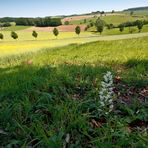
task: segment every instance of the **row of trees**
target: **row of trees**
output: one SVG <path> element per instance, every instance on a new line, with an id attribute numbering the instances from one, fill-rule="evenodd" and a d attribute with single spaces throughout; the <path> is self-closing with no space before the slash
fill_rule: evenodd
<path id="1" fill-rule="evenodd" d="M 3 23 L 0 23 L 0 28 L 3 27 L 10 27 L 11 25 L 11 23 L 7 22 Z"/>
<path id="2" fill-rule="evenodd" d="M 11 37 L 14 39 L 17 39 L 18 37 L 17 33 L 12 31 L 11 33 Z M 1 32 L 0 34 L 0 39 L 3 40 L 4 38 L 4 36 Z"/>
<path id="3" fill-rule="evenodd" d="M 136 26 L 140 24 L 142 24 L 144 25 L 148 24 L 148 20 L 135 20 L 137 21 L 130 22 L 130 21 L 119 24 L 121 25 L 118 26 L 123 25 L 125 27 L 129 27 Z"/>
<path id="4" fill-rule="evenodd" d="M 46 17 L 44 18 L 19 18 L 15 20 L 16 24 L 16 25 L 31 26 L 43 27 L 52 26 L 53 27 L 62 25 L 61 19 L 59 18 L 54 18 Z"/>
<path id="5" fill-rule="evenodd" d="M 62 25 L 61 18 L 56 18 L 46 17 L 44 18 L 2 18 L 1 17 L 0 22 L 5 23 L 11 22 L 15 22 L 17 26 L 18 25 L 19 27 L 19 25 L 28 26 L 34 26 L 43 27 L 52 26 L 54 27 Z"/>
<path id="6" fill-rule="evenodd" d="M 129 32 L 131 33 L 134 31 L 131 31 L 133 26 L 135 27 L 136 25 L 140 33 L 143 27 L 143 25 L 144 25 L 148 24 L 148 21 L 144 20 L 137 20 L 133 22 L 126 22 L 121 24 L 117 26 L 115 26 L 112 24 L 107 24 L 103 19 L 102 21 L 99 17 L 96 21 L 97 22 L 92 22 L 88 25 L 87 26 L 85 29 L 87 31 L 88 28 L 95 26 L 97 30 L 97 32 L 101 32 L 99 33 L 101 34 L 106 26 L 108 29 L 119 28 L 119 31 L 122 32 L 123 32 L 125 27 L 129 27 Z"/>
<path id="7" fill-rule="evenodd" d="M 11 37 L 14 39 L 18 39 L 18 34 L 16 32 L 12 31 L 11 33 Z M 75 32 L 78 36 L 81 32 L 81 29 L 78 25 L 75 29 Z M 59 34 L 59 30 L 56 28 L 53 29 L 53 34 L 57 37 Z M 35 31 L 33 31 L 32 34 L 33 37 L 36 38 L 38 37 L 38 33 Z M 4 38 L 4 36 L 1 32 L 0 34 L 0 39 L 3 40 Z"/>
<path id="8" fill-rule="evenodd" d="M 132 31 L 131 27 L 136 26 L 137 26 L 137 27 L 140 33 L 143 27 L 143 25 L 148 24 L 148 21 L 137 20 L 133 22 L 127 22 L 123 23 L 118 26 L 120 31 L 123 32 L 124 31 L 124 27 L 129 27 L 129 32 L 132 33 L 132 32 L 131 29 Z"/>

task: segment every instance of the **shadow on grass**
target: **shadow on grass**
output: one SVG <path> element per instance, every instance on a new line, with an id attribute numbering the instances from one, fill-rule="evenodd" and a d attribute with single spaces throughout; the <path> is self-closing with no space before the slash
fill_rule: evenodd
<path id="1" fill-rule="evenodd" d="M 89 110 L 94 108 L 92 101 L 98 98 L 98 92 L 103 75 L 109 70 L 116 74 L 116 70 L 112 66 L 116 66 L 116 64 L 109 66 L 76 65 L 72 65 L 68 64 L 62 64 L 55 67 L 51 65 L 42 66 L 28 65 L 23 64 L 19 66 L 3 68 L 0 68 L 0 129 L 4 129 L 9 134 L 0 134 L 0 142 L 2 146 L 19 147 L 26 144 L 27 146 L 52 147 L 60 147 L 63 143 L 63 137 L 70 132 L 71 140 L 75 145 L 77 147 L 86 146 L 87 142 L 95 145 L 94 141 L 104 136 L 103 143 L 107 143 L 110 138 L 110 144 L 114 144 L 123 146 L 122 143 L 125 143 L 122 136 L 116 136 L 117 140 L 115 141 L 114 135 L 109 135 L 109 138 L 105 136 L 111 133 L 113 127 L 106 127 L 96 129 L 92 129 L 88 123 L 89 118 L 83 114 L 88 112 L 88 107 L 89 105 Z M 147 84 L 147 68 L 148 60 L 139 61 L 135 60 L 131 60 L 122 65 L 126 69 L 121 74 L 121 75 L 126 83 L 140 84 L 141 88 Z M 117 118 L 111 120 L 114 122 L 108 122 L 116 124 L 114 131 L 119 133 L 116 126 L 120 126 L 118 121 L 116 122 Z M 127 143 L 129 147 L 134 138 L 125 137 L 129 140 Z M 90 101 L 83 105 L 82 101 Z M 89 131 L 93 130 L 94 135 Z M 123 132 L 125 136 L 125 130 Z"/>
<path id="2" fill-rule="evenodd" d="M 55 67 L 51 66 L 46 66 L 40 67 L 32 65 L 23 65 L 7 68 L 0 68 L 0 79 L 1 83 L 0 88 L 0 99 L 5 98 L 12 100 L 13 98 L 22 97 L 29 94 L 30 91 L 36 90 L 40 91 L 43 90 L 43 91 L 52 93 L 54 91 L 55 95 L 59 93 L 59 98 L 63 93 L 64 95 L 64 91 L 73 91 L 73 90 L 78 82 L 76 81 L 82 82 L 82 86 L 83 85 L 90 87 L 95 79 L 99 80 L 98 84 L 102 79 L 102 77 L 104 73 L 109 70 L 113 71 L 116 75 L 116 69 L 112 68 L 118 65 L 117 67 L 121 66 L 116 63 L 111 64 L 113 65 L 104 64 L 105 66 L 80 65 L 71 65 L 67 63 L 68 64 L 65 64 L 59 65 Z M 123 78 L 123 80 L 125 83 L 141 87 L 146 86 L 148 83 L 148 60 L 140 60 L 142 61 L 134 60 L 129 60 L 128 62 L 122 65 L 124 68 L 123 72 L 120 74 Z"/>
<path id="3" fill-rule="evenodd" d="M 148 85 L 148 60 L 138 60 L 132 59 L 128 61 L 124 64 L 125 70 L 126 68 L 126 73 L 124 75 L 124 79 L 127 84 L 128 84 L 128 83 L 138 87 L 144 87 L 142 86 L 147 87 Z"/>
<path id="4" fill-rule="evenodd" d="M 97 78 L 101 80 L 102 75 L 110 68 L 102 67 L 95 67 L 89 66 L 83 65 L 85 66 L 69 65 L 58 65 L 57 67 L 47 66 L 42 67 L 38 67 L 31 65 L 21 65 L 23 66 L 18 66 L 10 68 L 1 68 L 0 71 L 0 78 L 1 82 L 0 89 L 0 99 L 5 98 L 6 99 L 12 100 L 19 97 L 20 98 L 29 95 L 32 90 L 41 91 L 53 93 L 58 96 L 60 97 L 64 92 L 65 91 L 73 91 L 73 90 L 75 86 L 78 81 L 82 81 L 82 86 L 84 82 L 85 83 L 87 83 L 84 85 L 92 85 L 92 81 Z"/>

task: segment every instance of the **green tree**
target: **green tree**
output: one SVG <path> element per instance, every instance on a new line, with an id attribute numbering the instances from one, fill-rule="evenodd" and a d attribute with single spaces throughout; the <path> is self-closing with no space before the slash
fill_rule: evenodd
<path id="1" fill-rule="evenodd" d="M 1 32 L 0 34 L 0 39 L 3 40 L 4 38 L 4 36 Z"/>
<path id="2" fill-rule="evenodd" d="M 69 21 L 65 21 L 64 24 L 65 25 L 69 25 L 70 24 Z"/>
<path id="3" fill-rule="evenodd" d="M 59 34 L 59 32 L 57 28 L 54 28 L 53 30 L 53 34 L 57 37 Z"/>
<path id="4" fill-rule="evenodd" d="M 124 25 L 120 25 L 119 27 L 119 31 L 122 32 L 124 31 Z"/>
<path id="5" fill-rule="evenodd" d="M 35 31 L 33 31 L 32 34 L 33 37 L 36 38 L 38 37 L 38 33 Z"/>
<path id="6" fill-rule="evenodd" d="M 104 13 L 105 15 L 105 12 L 103 11 L 99 13 L 101 14 L 102 17 Z"/>
<path id="7" fill-rule="evenodd" d="M 143 22 L 139 20 L 140 21 L 136 21 L 137 27 L 139 31 L 140 33 L 143 27 Z"/>
<path id="8" fill-rule="evenodd" d="M 81 30 L 80 26 L 78 26 L 75 28 L 75 32 L 78 36 L 81 32 Z"/>
<path id="9" fill-rule="evenodd" d="M 98 18 L 96 22 L 96 26 L 97 32 L 100 32 L 100 34 L 103 32 L 105 24 L 105 22 L 99 18 Z"/>
<path id="10" fill-rule="evenodd" d="M 84 18 L 84 24 L 88 23 L 87 22 L 86 18 L 85 20 Z"/>
<path id="11" fill-rule="evenodd" d="M 134 11 L 131 11 L 130 13 L 131 17 L 134 13 Z"/>
<path id="12" fill-rule="evenodd" d="M 18 36 L 16 32 L 12 31 L 11 33 L 11 37 L 14 39 L 18 39 Z"/>
<path id="13" fill-rule="evenodd" d="M 108 30 L 109 28 L 109 30 L 114 28 L 114 25 L 112 24 L 107 24 L 106 26 Z"/>
<path id="14" fill-rule="evenodd" d="M 115 10 L 112 10 L 112 14 L 115 13 Z"/>

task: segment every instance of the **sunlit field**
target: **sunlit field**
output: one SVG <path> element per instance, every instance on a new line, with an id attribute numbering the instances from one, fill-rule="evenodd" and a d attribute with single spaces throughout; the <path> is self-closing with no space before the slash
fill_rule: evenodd
<path id="1" fill-rule="evenodd" d="M 19 147 L 23 146 L 52 147 L 61 147 L 64 141 L 63 137 L 70 135 L 72 143 L 68 143 L 69 146 L 73 145 L 77 147 L 85 147 L 86 140 L 90 147 L 97 147 L 101 145 L 109 146 L 109 145 L 122 147 L 126 146 L 131 147 L 141 147 L 146 148 L 147 143 L 146 124 L 147 115 L 146 94 L 146 89 L 148 82 L 148 60 L 148 40 L 147 36 L 142 38 L 113 41 L 99 41 L 82 45 L 75 44 L 64 47 L 60 47 L 52 49 L 44 49 L 34 54 L 33 53 L 13 56 L 1 59 L 0 66 L 0 98 L 1 102 L 0 111 L 0 125 L 3 130 L 7 132 L 6 135 L 0 135 L 0 143 L 5 146 L 13 146 L 15 142 Z M 98 93 L 101 88 L 101 81 L 103 80 L 103 76 L 108 70 L 113 74 L 115 91 L 114 108 L 112 112 L 108 114 L 104 112 L 99 112 L 99 97 Z"/>
<path id="2" fill-rule="evenodd" d="M 52 0 L 36 1 L 22 1 L 16 0 L 11 3 L 7 0 L 0 3 L 0 106 L 0 148 L 148 148 L 148 12 L 148 6 L 116 11 L 124 7 L 132 5 L 132 0 L 130 2 L 126 0 L 118 3 L 112 0 L 107 2 L 99 1 L 70 1 L 62 0 L 58 3 Z M 144 1 L 139 1 L 136 5 L 140 4 Z M 105 12 L 103 9 L 110 9 Z M 78 14 L 70 15 L 74 13 L 79 12 Z M 8 17 L 4 16 L 9 13 Z M 96 11 L 96 5 L 98 10 Z M 88 8 L 93 10 L 87 10 Z"/>
<path id="3" fill-rule="evenodd" d="M 118 25 L 124 22 L 139 20 L 142 20 L 147 19 L 147 16 L 145 16 L 141 15 L 137 16 L 133 17 L 135 16 L 130 16 L 130 15 L 128 12 L 126 15 L 123 13 L 120 14 L 120 13 L 116 15 L 116 12 L 115 14 L 104 16 L 104 15 L 101 17 L 100 18 L 105 21 L 105 22 L 109 24 L 111 23 L 115 25 Z M 84 23 L 84 19 L 82 20 L 74 20 L 70 21 L 70 24 L 78 24 L 76 25 L 82 24 Z M 91 22 L 95 22 L 98 17 L 99 16 L 91 18 L 86 19 L 86 24 L 89 24 Z"/>
<path id="4" fill-rule="evenodd" d="M 16 54 L 20 54 L 30 52 L 35 52 L 44 48 L 51 48 L 56 47 L 63 46 L 75 43 L 79 44 L 83 44 L 87 42 L 90 42 L 100 40 L 116 40 L 129 38 L 133 38 L 147 36 L 148 33 L 140 33 L 132 34 L 128 35 L 128 29 L 121 33 L 116 29 L 112 29 L 114 30 L 107 30 L 101 35 L 97 33 L 87 32 L 82 32 L 79 36 L 77 35 L 73 32 L 61 32 L 58 37 L 56 37 L 50 32 L 38 32 L 38 38 L 36 39 L 32 37 L 32 32 L 28 32 L 18 31 L 17 33 L 19 37 L 17 40 L 12 39 L 10 35 L 12 33 L 9 31 L 3 31 L 4 37 L 4 39 L 0 41 L 0 57 L 3 57 Z M 107 36 L 106 37 L 105 32 L 109 35 L 115 35 L 113 36 Z M 114 34 L 118 34 L 118 31 L 121 36 L 116 35 Z M 148 27 L 146 26 L 147 28 L 145 29 L 148 29 Z M 143 30 L 145 30 L 144 27 Z"/>

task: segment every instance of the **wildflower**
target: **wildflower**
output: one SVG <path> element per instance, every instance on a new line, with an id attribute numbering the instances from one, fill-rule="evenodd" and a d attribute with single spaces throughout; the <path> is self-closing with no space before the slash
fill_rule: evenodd
<path id="1" fill-rule="evenodd" d="M 112 111 L 114 107 L 113 102 L 113 98 L 114 94 L 113 89 L 113 77 L 111 72 L 107 72 L 103 77 L 104 79 L 101 83 L 101 88 L 99 93 L 99 97 L 100 109 L 103 113 L 104 111 L 106 115 L 107 114 Z"/>

